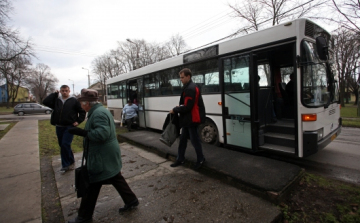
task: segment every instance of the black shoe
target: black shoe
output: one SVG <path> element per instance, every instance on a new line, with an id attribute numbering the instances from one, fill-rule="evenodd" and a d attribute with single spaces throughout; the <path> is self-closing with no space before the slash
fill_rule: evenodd
<path id="1" fill-rule="evenodd" d="M 181 165 L 185 163 L 185 161 L 181 161 L 175 160 L 177 161 L 169 166 L 174 167 L 176 167 Z"/>
<path id="2" fill-rule="evenodd" d="M 198 162 L 197 162 L 194 168 L 196 170 L 200 169 L 205 161 L 205 157 L 203 160 L 204 161 Z"/>
<path id="3" fill-rule="evenodd" d="M 139 205 L 139 202 L 137 198 L 136 200 L 128 204 L 125 204 L 125 206 L 119 209 L 119 213 L 121 213 L 134 208 Z"/>
<path id="4" fill-rule="evenodd" d="M 78 216 L 77 217 L 73 219 L 68 221 L 68 223 L 88 223 L 92 222 L 92 218 L 85 218 Z"/>

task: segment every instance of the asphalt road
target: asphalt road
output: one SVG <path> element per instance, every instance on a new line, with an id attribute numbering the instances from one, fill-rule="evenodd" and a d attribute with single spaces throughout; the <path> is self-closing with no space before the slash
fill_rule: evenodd
<path id="1" fill-rule="evenodd" d="M 295 158 L 275 157 L 278 159 L 289 162 L 297 164 L 306 169 L 306 171 L 318 173 L 322 175 L 360 185 L 360 129 L 358 128 L 343 127 L 340 135 L 332 142 L 328 146 L 321 150 L 317 153 L 306 158 Z"/>

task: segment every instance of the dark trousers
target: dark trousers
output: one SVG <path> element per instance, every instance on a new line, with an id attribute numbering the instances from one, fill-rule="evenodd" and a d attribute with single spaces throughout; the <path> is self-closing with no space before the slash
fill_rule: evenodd
<path id="1" fill-rule="evenodd" d="M 131 128 L 131 127 L 134 121 L 137 120 L 137 116 L 134 117 L 129 119 L 126 119 L 127 127 L 127 128 L 130 132 Z"/>
<path id="2" fill-rule="evenodd" d="M 100 192 L 102 185 L 107 184 L 112 184 L 118 192 L 125 204 L 128 204 L 136 200 L 137 198 L 135 194 L 132 191 L 122 175 L 121 176 L 121 172 L 118 172 L 120 173 L 111 178 L 104 181 L 94 183 L 90 184 L 90 186 L 87 193 L 83 198 L 82 196 L 80 207 L 78 212 L 78 216 L 85 218 L 91 218 L 94 212 L 98 196 Z"/>
<path id="3" fill-rule="evenodd" d="M 182 127 L 182 132 L 180 137 L 180 141 L 178 149 L 178 155 L 177 160 L 182 161 L 185 159 L 185 153 L 187 146 L 187 140 L 189 137 L 192 144 L 195 149 L 197 156 L 197 162 L 200 162 L 204 160 L 204 155 L 203 155 L 201 142 L 198 134 L 197 127 L 195 126 L 193 127 Z"/>
<path id="4" fill-rule="evenodd" d="M 74 156 L 71 147 L 71 145 L 74 135 L 69 133 L 68 130 L 68 129 L 74 127 L 72 126 L 68 126 L 64 127 L 56 126 L 56 132 L 58 140 L 58 143 L 61 149 L 60 154 L 61 152 L 61 157 L 62 167 L 64 168 L 74 163 Z"/>

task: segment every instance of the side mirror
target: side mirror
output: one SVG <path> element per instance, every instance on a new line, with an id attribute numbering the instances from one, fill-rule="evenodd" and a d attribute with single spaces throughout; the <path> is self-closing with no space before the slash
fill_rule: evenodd
<path id="1" fill-rule="evenodd" d="M 317 52 L 319 56 L 320 59 L 323 60 L 327 60 L 328 58 L 328 47 L 326 41 L 326 39 L 324 37 L 320 36 L 316 38 L 316 44 Z"/>

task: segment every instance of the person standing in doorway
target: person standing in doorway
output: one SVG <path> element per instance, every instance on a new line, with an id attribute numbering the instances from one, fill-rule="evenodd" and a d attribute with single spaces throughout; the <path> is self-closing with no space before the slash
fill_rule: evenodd
<path id="1" fill-rule="evenodd" d="M 198 169 L 202 166 L 205 161 L 205 158 L 202 151 L 202 147 L 200 139 L 198 133 L 198 125 L 205 122 L 205 108 L 199 87 L 191 80 L 192 74 L 191 70 L 187 68 L 183 68 L 179 73 L 180 77 L 183 87 L 180 99 L 179 106 L 174 107 L 170 112 L 172 114 L 180 114 L 179 120 L 182 131 L 181 133 L 177 159 L 175 163 L 171 164 L 171 167 L 176 167 L 185 163 L 185 153 L 187 145 L 187 140 L 189 137 L 192 144 L 195 149 L 197 156 L 197 162 L 194 169 Z"/>
<path id="2" fill-rule="evenodd" d="M 75 162 L 73 153 L 71 148 L 71 144 L 73 139 L 73 135 L 68 132 L 68 129 L 77 126 L 84 121 L 86 113 L 82 108 L 80 104 L 76 98 L 70 95 L 70 88 L 66 85 L 62 85 L 60 88 L 60 96 L 58 90 L 55 92 L 49 95 L 44 99 L 43 104 L 53 109 L 51 117 L 51 124 L 56 126 L 56 132 L 58 140 L 59 145 L 61 150 L 61 157 L 62 167 L 60 171 L 64 173 L 68 171 L 73 169 L 74 163 Z"/>
<path id="3" fill-rule="evenodd" d="M 138 121 L 138 117 L 137 115 L 138 109 L 138 107 L 135 103 L 134 105 L 130 99 L 127 104 L 124 106 L 123 111 L 123 112 L 127 126 L 128 131 L 131 131 L 132 124 L 136 121 Z"/>

